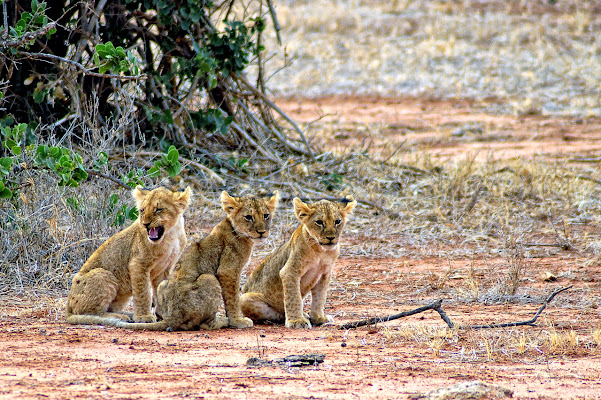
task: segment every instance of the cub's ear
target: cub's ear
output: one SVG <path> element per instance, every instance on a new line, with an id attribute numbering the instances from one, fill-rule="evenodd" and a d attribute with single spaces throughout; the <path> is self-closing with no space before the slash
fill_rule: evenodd
<path id="1" fill-rule="evenodd" d="M 139 184 L 136 188 L 131 191 L 132 195 L 136 201 L 137 205 L 139 210 L 141 205 L 145 197 L 149 192 L 150 191 L 145 189 L 141 186 Z"/>
<path id="2" fill-rule="evenodd" d="M 298 198 L 294 198 L 293 201 L 294 209 L 296 217 L 302 222 L 313 214 L 313 210 L 311 206 L 303 202 Z"/>
<path id="3" fill-rule="evenodd" d="M 344 218 L 346 215 L 352 213 L 352 212 L 355 207 L 357 203 L 353 196 L 351 195 L 347 195 L 344 201 L 343 201 L 339 203 L 340 212 Z"/>
<path id="4" fill-rule="evenodd" d="M 270 199 L 266 200 L 266 204 L 271 213 L 273 213 L 277 207 L 279 202 L 279 191 L 275 190 L 273 195 Z"/>
<path id="5" fill-rule="evenodd" d="M 240 203 L 238 199 L 231 196 L 225 191 L 223 191 L 220 198 L 223 210 L 228 214 L 229 214 L 240 208 Z"/>
<path id="6" fill-rule="evenodd" d="M 186 209 L 189 205 L 192 192 L 191 193 L 191 189 L 189 186 L 182 192 L 174 192 L 173 197 L 174 202 L 177 208 L 182 211 Z"/>

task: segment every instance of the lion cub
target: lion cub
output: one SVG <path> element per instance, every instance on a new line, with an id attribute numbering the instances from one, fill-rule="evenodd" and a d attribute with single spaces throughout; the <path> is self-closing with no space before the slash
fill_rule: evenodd
<path id="1" fill-rule="evenodd" d="M 206 329 L 217 329 L 228 325 L 234 328 L 248 328 L 254 325 L 252 321 L 244 316 L 240 310 L 240 273 L 250 258 L 254 242 L 263 241 L 269 233 L 271 217 L 277 206 L 279 197 L 277 190 L 270 199 L 263 199 L 255 196 L 233 197 L 226 192 L 221 192 L 221 205 L 227 216 L 216 225 L 208 236 L 190 245 L 184 253 L 167 282 L 163 282 L 159 288 L 159 310 L 165 321 L 160 321 L 154 324 L 118 324 L 119 328 L 163 330 L 169 327 L 173 329 L 191 329 L 197 326 Z M 215 315 L 220 304 L 219 297 L 223 298 L 228 321 L 224 321 Z"/>
<path id="2" fill-rule="evenodd" d="M 119 323 L 115 326 L 130 329 L 164 330 L 168 328 L 186 330 L 199 328 L 208 329 L 217 329 L 227 326 L 238 328 L 252 327 L 252 321 L 241 314 L 239 303 L 240 272 L 249 260 L 254 242 L 264 240 L 269 233 L 271 217 L 277 206 L 278 200 L 278 191 L 269 199 L 263 199 L 253 196 L 234 198 L 224 191 L 221 195 L 221 204 L 227 215 L 207 236 L 189 246 L 184 253 L 168 280 L 161 283 L 158 289 L 158 309 L 164 320 L 152 324 L 134 323 Z M 216 317 L 221 302 L 222 296 L 228 319 Z"/>
<path id="3" fill-rule="evenodd" d="M 140 216 L 127 228 L 113 235 L 94 252 L 73 278 L 66 311 L 66 322 L 73 324 L 114 324 L 115 319 L 130 320 L 130 316 L 122 311 L 129 302 L 133 294 L 134 308 L 133 320 L 139 322 L 152 322 L 157 321 L 151 310 L 152 299 L 158 285 L 169 273 L 181 255 L 186 245 L 183 214 L 189 204 L 191 191 L 189 187 L 183 192 L 176 192 L 163 188 L 159 188 L 149 191 L 139 186 L 131 192 L 136 201 Z"/>
<path id="4" fill-rule="evenodd" d="M 331 277 L 331 269 L 339 255 L 338 241 L 347 217 L 357 204 L 352 196 L 347 196 L 344 202 L 338 203 L 322 200 L 312 205 L 304 203 L 298 197 L 293 200 L 295 213 L 301 224 L 295 231 L 290 239 L 267 258 L 255 269 L 242 289 L 241 305 L 244 315 L 255 321 L 268 320 L 278 322 L 284 321 L 287 328 L 311 328 L 311 324 L 318 325 L 332 321 L 332 317 L 324 315 L 324 307 Z M 312 295 L 311 313 L 307 316 L 303 311 L 303 300 L 310 290 Z"/>

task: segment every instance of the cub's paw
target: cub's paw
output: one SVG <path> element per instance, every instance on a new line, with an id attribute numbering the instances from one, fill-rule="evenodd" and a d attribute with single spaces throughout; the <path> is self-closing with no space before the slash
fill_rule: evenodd
<path id="1" fill-rule="evenodd" d="M 311 329 L 311 322 L 308 320 L 304 318 L 299 318 L 301 319 L 287 319 L 285 325 L 287 328 L 296 329 Z"/>
<path id="2" fill-rule="evenodd" d="M 311 323 L 316 326 L 321 325 L 328 323 L 332 323 L 333 322 L 333 318 L 331 316 L 327 315 L 312 315 L 310 319 Z"/>
<path id="3" fill-rule="evenodd" d="M 228 327 L 229 323 L 228 319 L 224 317 L 218 316 L 217 316 L 212 320 L 207 322 L 200 325 L 200 329 L 211 330 L 221 329 L 227 327 Z"/>
<path id="4" fill-rule="evenodd" d="M 249 328 L 253 326 L 253 321 L 249 318 L 244 317 L 241 317 L 237 318 L 233 318 L 229 319 L 229 327 L 234 328 L 242 329 L 245 328 Z"/>
<path id="5" fill-rule="evenodd" d="M 148 323 L 156 322 L 156 317 L 153 315 L 150 314 L 146 315 L 134 315 L 134 320 L 135 322 Z"/>

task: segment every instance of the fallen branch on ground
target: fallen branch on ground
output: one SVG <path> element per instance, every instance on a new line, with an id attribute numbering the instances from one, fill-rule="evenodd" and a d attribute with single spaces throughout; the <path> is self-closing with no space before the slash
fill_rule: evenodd
<path id="1" fill-rule="evenodd" d="M 466 330 L 469 329 L 489 329 L 520 326 L 537 326 L 535 323 L 536 321 L 547 306 L 554 298 L 558 294 L 571 288 L 571 285 L 556 290 L 549 295 L 535 315 L 530 320 L 524 321 L 494 324 L 476 325 L 455 325 L 446 314 L 442 306 L 442 298 L 436 301 L 427 305 L 411 310 L 385 317 L 375 317 L 363 320 L 347 323 L 341 326 L 340 329 L 352 329 L 363 326 L 385 322 L 413 315 L 429 310 L 436 310 L 449 328 Z"/>

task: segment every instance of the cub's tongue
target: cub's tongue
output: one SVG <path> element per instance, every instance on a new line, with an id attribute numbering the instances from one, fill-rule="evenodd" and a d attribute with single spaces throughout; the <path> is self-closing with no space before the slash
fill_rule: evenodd
<path id="1" fill-rule="evenodd" d="M 155 227 L 150 229 L 149 228 L 148 233 L 149 237 L 151 240 L 155 240 L 159 239 L 159 228 L 157 227 Z"/>

